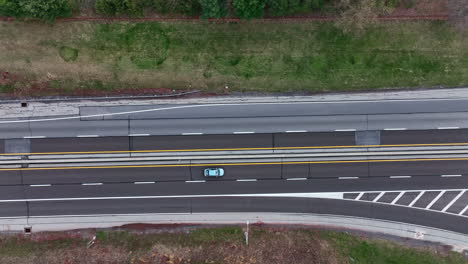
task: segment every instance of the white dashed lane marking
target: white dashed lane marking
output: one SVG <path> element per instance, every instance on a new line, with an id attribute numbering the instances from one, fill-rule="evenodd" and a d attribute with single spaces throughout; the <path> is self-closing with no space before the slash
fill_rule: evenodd
<path id="1" fill-rule="evenodd" d="M 99 135 L 77 135 L 77 137 L 82 138 L 88 138 L 95 137 L 99 137 Z"/>

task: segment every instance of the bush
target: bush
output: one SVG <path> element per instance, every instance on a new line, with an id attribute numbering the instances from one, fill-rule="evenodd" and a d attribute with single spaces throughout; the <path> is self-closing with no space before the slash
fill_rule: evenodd
<path id="1" fill-rule="evenodd" d="M 98 14 L 106 15 L 111 16 L 127 14 L 133 16 L 140 16 L 143 14 L 143 10 L 144 2 L 136 0 L 97 0 L 95 4 L 95 9 Z"/>
<path id="2" fill-rule="evenodd" d="M 265 0 L 233 0 L 233 5 L 237 16 L 244 19 L 261 18 L 263 15 L 264 10 L 265 6 Z"/>
<path id="3" fill-rule="evenodd" d="M 297 12 L 300 6 L 300 0 L 269 0 L 267 4 L 267 8 L 271 13 L 272 15 L 277 16 L 281 16 L 291 14 Z"/>
<path id="4" fill-rule="evenodd" d="M 204 18 L 218 18 L 222 17 L 226 15 L 226 8 L 224 0 L 199 0 L 199 2 L 201 6 L 201 17 Z"/>
<path id="5" fill-rule="evenodd" d="M 0 0 L 0 14 L 7 16 L 10 16 L 18 18 L 35 18 L 43 20 L 52 21 L 59 17 L 67 17 L 71 15 L 71 8 L 67 0 Z"/>
<path id="6" fill-rule="evenodd" d="M 67 62 L 71 62 L 76 60 L 78 56 L 79 51 L 76 49 L 67 46 L 63 46 L 59 48 L 59 54 L 62 59 Z"/>
<path id="7" fill-rule="evenodd" d="M 171 1 L 165 0 L 147 0 L 152 2 L 150 5 L 156 12 L 164 14 L 169 13 L 175 13 L 187 15 L 192 16 L 196 16 L 200 15 L 201 10 L 201 6 L 199 0 L 175 0 Z"/>

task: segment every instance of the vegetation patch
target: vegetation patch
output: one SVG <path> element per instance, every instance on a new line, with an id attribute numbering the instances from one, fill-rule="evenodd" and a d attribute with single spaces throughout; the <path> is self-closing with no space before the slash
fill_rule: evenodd
<path id="1" fill-rule="evenodd" d="M 135 90 L 153 89 L 200 90 L 205 92 L 225 93 L 227 85 L 230 91 L 285 92 L 308 92 L 368 90 L 393 87 L 448 87 L 468 85 L 468 50 L 463 48 L 468 45 L 468 39 L 457 33 L 445 22 L 396 22 L 375 24 L 358 31 L 348 31 L 336 26 L 334 22 L 292 23 L 263 22 L 217 23 L 202 21 L 195 23 L 176 22 L 172 23 L 120 23 L 106 24 L 83 22 L 69 22 L 53 26 L 36 24 L 0 22 L 0 69 L 19 76 L 23 84 L 46 80 L 55 82 L 54 87 L 59 94 L 60 83 L 68 88 L 61 94 L 70 94 L 92 80 L 94 84 L 84 86 L 112 92 L 126 87 Z M 9 80 L 10 86 L 23 93 L 29 90 Z M 71 47 L 80 47 L 78 52 Z"/>
<path id="2" fill-rule="evenodd" d="M 283 263 L 308 264 L 319 263 L 342 264 L 391 264 L 395 263 L 428 264 L 464 264 L 468 262 L 460 255 L 440 246 L 432 246 L 428 248 L 411 248 L 388 241 L 364 238 L 340 232 L 322 231 L 306 229 L 292 229 L 264 226 L 251 226 L 249 234 L 249 245 L 245 244 L 244 233 L 245 229 L 235 226 L 215 228 L 201 228 L 151 229 L 143 231 L 98 231 L 94 234 L 90 231 L 46 233 L 36 233 L 29 236 L 17 235 L 0 235 L 0 263 L 5 264 L 25 264 L 40 263 L 57 264 L 66 263 L 73 264 L 77 263 L 150 264 L 186 264 L 209 263 L 232 264 L 260 264 Z M 94 245 L 88 248 L 87 244 L 93 235 L 97 236 Z"/>
<path id="3" fill-rule="evenodd" d="M 59 54 L 62 59 L 67 62 L 72 62 L 76 60 L 78 56 L 79 51 L 76 49 L 67 46 L 63 46 L 59 48 Z"/>

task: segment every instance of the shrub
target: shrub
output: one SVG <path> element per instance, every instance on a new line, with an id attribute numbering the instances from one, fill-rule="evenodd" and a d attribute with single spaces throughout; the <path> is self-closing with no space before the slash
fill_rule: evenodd
<path id="1" fill-rule="evenodd" d="M 226 12 L 225 4 L 224 0 L 199 0 L 199 2 L 201 6 L 201 17 L 204 18 L 219 18 L 225 16 Z"/>
<path id="2" fill-rule="evenodd" d="M 144 2 L 136 0 L 97 0 L 95 4 L 95 9 L 98 14 L 101 14 L 111 16 L 126 14 L 133 16 L 140 16 L 143 14 L 143 10 Z"/>
<path id="3" fill-rule="evenodd" d="M 0 0 L 0 14 L 13 17 L 20 18 L 35 18 L 43 20 L 52 21 L 58 17 L 67 17 L 71 15 L 71 8 L 67 0 Z"/>
<path id="4" fill-rule="evenodd" d="M 62 59 L 67 62 L 75 61 L 77 59 L 78 55 L 78 50 L 67 46 L 63 46 L 59 48 L 59 54 Z"/>
<path id="5" fill-rule="evenodd" d="M 233 6 L 235 10 L 236 15 L 239 17 L 244 19 L 261 18 L 263 15 L 264 10 L 265 6 L 265 0 L 233 0 Z"/>
<path id="6" fill-rule="evenodd" d="M 279 16 L 291 14 L 296 12 L 299 8 L 300 4 L 300 0 L 269 0 L 266 5 L 267 5 L 267 9 L 271 12 L 272 15 Z"/>
<path id="7" fill-rule="evenodd" d="M 177 13 L 192 16 L 199 15 L 201 11 L 201 6 L 199 0 L 174 0 L 170 1 L 166 0 L 147 0 L 152 2 L 150 5 L 155 11 L 163 14 L 170 13 Z"/>

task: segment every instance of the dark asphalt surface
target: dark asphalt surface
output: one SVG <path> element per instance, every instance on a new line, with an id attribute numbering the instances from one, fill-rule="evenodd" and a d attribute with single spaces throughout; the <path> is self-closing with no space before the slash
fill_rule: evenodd
<path id="1" fill-rule="evenodd" d="M 59 184 L 46 187 L 14 186 L 0 186 L 0 200 L 19 199 L 25 197 L 31 199 L 87 197 L 117 197 L 122 196 L 196 195 L 219 194 L 244 194 L 267 193 L 325 192 L 346 192 L 379 191 L 418 190 L 445 189 L 453 189 L 468 188 L 466 177 L 443 178 L 438 176 L 428 176 L 426 177 L 415 177 L 408 179 L 391 179 L 387 177 L 372 177 L 353 180 L 344 180 L 325 178 L 300 181 L 289 181 L 282 179 L 267 179 L 254 182 L 225 181 L 189 182 L 157 182 L 153 184 L 112 183 L 95 186 L 86 186 L 79 184 Z"/>
<path id="2" fill-rule="evenodd" d="M 100 122 L 99 118 L 45 122 L 0 124 L 0 138 L 20 138 L 24 136 L 69 137 L 26 140 L 27 144 L 18 143 L 18 149 L 28 148 L 32 152 L 62 152 L 243 148 L 255 148 L 356 145 L 355 132 L 330 132 L 336 129 L 376 130 L 373 138 L 360 134 L 359 143 L 376 141 L 383 145 L 406 144 L 468 143 L 468 129 L 446 130 L 434 130 L 440 126 L 468 127 L 468 105 L 465 100 L 424 102 L 413 101 L 332 103 L 230 106 L 191 108 L 106 117 Z M 356 192 L 389 191 L 383 199 L 389 202 L 396 197 L 397 191 L 412 190 L 435 190 L 426 192 L 414 206 L 425 209 L 438 194 L 438 189 L 467 189 L 468 161 L 428 161 L 424 162 L 400 162 L 276 165 L 224 166 L 227 175 L 220 179 L 207 179 L 201 175 L 204 167 L 83 169 L 19 171 L 0 171 L 0 200 L 99 197 L 190 195 L 321 192 Z M 141 213 L 240 212 L 281 212 L 338 214 L 383 219 L 435 227 L 468 234 L 466 218 L 430 211 L 380 204 L 340 200 L 289 198 L 223 198 L 185 198 L 10 202 L 0 202 L 0 216 L 127 213 Z M 81 115 L 145 109 L 145 107 L 82 108 Z M 443 208 L 458 193 L 448 192 L 430 208 Z M 5 145 L 14 146 L 17 142 L 0 140 L 0 153 L 11 152 L 5 149 Z M 287 130 L 328 131 L 311 133 L 273 133 Z M 429 129 L 433 130 L 383 131 L 384 128 L 402 128 L 413 129 Z M 160 134 L 164 136 L 127 137 L 134 133 Z M 257 134 L 243 135 L 231 135 L 237 131 L 253 131 Z M 179 134 L 197 132 L 213 135 L 183 136 Z M 363 199 L 373 200 L 378 193 L 366 193 Z M 442 178 L 441 174 L 462 174 L 462 177 Z M 400 202 L 404 203 L 416 194 L 407 193 Z M 100 135 L 96 138 L 74 138 L 79 135 Z M 388 176 L 408 176 L 413 176 L 407 179 L 392 179 Z M 310 178 L 303 181 L 287 181 L 286 178 Z M 239 179 L 257 179 L 257 182 L 238 182 Z M 29 184 L 52 184 L 52 186 L 34 187 Z M 85 186 L 81 183 L 104 183 L 96 186 Z M 344 180 L 337 177 L 359 177 L 359 179 Z M 153 182 L 157 182 L 153 184 L 134 184 L 134 182 Z M 205 182 L 184 182 L 194 180 L 208 180 Z M 464 195 L 458 203 L 462 203 L 467 199 Z"/>
<path id="3" fill-rule="evenodd" d="M 465 218 L 430 211 L 413 209 L 386 205 L 348 201 L 323 199 L 281 198 L 237 198 L 217 197 L 219 198 L 167 199 L 143 199 L 136 202 L 131 200 L 84 201 L 56 202 L 29 202 L 29 212 L 31 216 L 38 216 L 55 214 L 64 215 L 128 213 L 184 213 L 223 212 L 276 212 L 332 214 L 381 219 L 433 227 L 468 234 L 468 226 Z M 16 207 L 15 210 L 19 213 L 23 212 Z"/>
<path id="4" fill-rule="evenodd" d="M 468 103 L 464 100 L 410 100 L 412 101 L 348 102 L 317 102 L 273 104 L 194 105 L 190 106 L 178 105 L 139 106 L 97 107 L 83 107 L 81 115 L 94 114 L 105 114 L 123 111 L 137 111 L 142 109 L 157 108 L 165 110 L 140 113 L 88 118 L 76 115 L 74 119 L 7 123 L 7 119 L 0 121 L 0 138 L 19 138 L 31 136 L 60 137 L 75 137 L 80 135 L 125 136 L 130 134 L 179 135 L 185 133 L 230 134 L 235 132 L 250 131 L 258 133 L 277 133 L 295 130 L 306 130 L 310 132 L 331 132 L 338 129 L 381 130 L 388 128 L 427 129 L 436 129 L 440 127 L 455 127 L 468 128 Z M 34 117 L 29 120 L 41 119 L 43 117 Z"/>
<path id="5" fill-rule="evenodd" d="M 121 183 L 145 181 L 186 181 L 191 180 L 226 181 L 241 179 L 256 179 L 260 180 L 271 179 L 303 178 L 324 179 L 343 177 L 355 177 L 366 178 L 398 176 L 409 176 L 423 178 L 439 177 L 443 175 L 451 175 L 458 174 L 468 176 L 468 161 L 402 161 L 400 162 L 376 162 L 308 164 L 283 164 L 261 165 L 222 165 L 226 172 L 224 177 L 216 179 L 209 179 L 203 176 L 202 172 L 205 166 L 193 166 L 141 168 L 105 168 L 71 169 L 35 170 L 11 171 L 0 171 L 0 185 L 33 184 L 66 184 L 97 183 Z M 391 179 L 395 181 L 405 181 L 405 179 Z"/>
<path id="6" fill-rule="evenodd" d="M 80 116 L 110 113 L 125 112 L 160 108 L 168 110 L 143 112 L 134 114 L 128 114 L 100 117 L 82 118 L 85 120 L 124 120 L 131 119 L 135 120 L 142 119 L 164 119 L 183 118 L 187 119 L 208 118 L 227 118 L 250 117 L 304 116 L 317 115 L 351 115 L 374 114 L 393 114 L 416 113 L 436 113 L 459 112 L 468 111 L 468 105 L 465 99 L 458 100 L 417 100 L 385 101 L 325 102 L 284 103 L 274 104 L 216 104 L 194 105 L 159 105 L 155 106 L 149 105 L 133 106 L 88 106 L 80 107 Z"/>
<path id="7" fill-rule="evenodd" d="M 355 136 L 355 132 L 318 132 L 316 133 L 295 133 L 228 135 L 204 135 L 182 136 L 154 136 L 132 137 L 108 137 L 86 138 L 48 138 L 30 139 L 31 144 L 30 151 L 34 153 L 43 152 L 117 151 L 154 150 L 200 149 L 246 148 L 296 147 L 313 146 L 350 146 L 356 144 Z M 380 131 L 381 145 L 406 144 L 462 143 L 468 143 L 468 130 L 464 129 L 458 129 L 456 130 L 420 130 L 398 131 Z M 0 153 L 5 153 L 4 140 L 0 140 Z"/>

